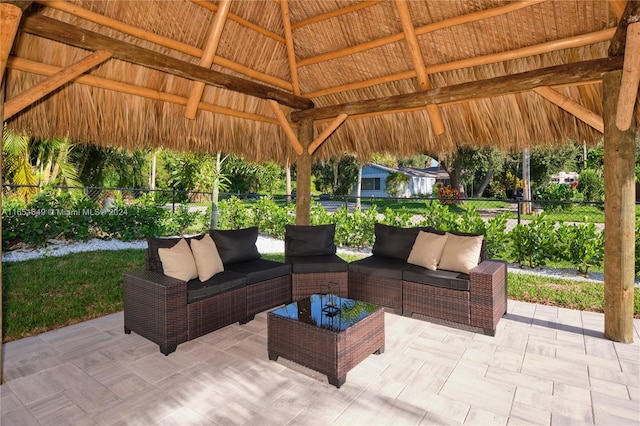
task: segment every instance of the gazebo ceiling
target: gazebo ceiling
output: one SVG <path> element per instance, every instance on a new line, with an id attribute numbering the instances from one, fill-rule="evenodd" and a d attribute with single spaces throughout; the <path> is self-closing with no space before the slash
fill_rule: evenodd
<path id="1" fill-rule="evenodd" d="M 606 58 L 624 8 L 625 2 L 596 0 L 524 0 L 513 2 L 499 0 L 359 1 L 268 0 L 260 1 L 37 1 L 25 10 L 7 66 L 5 120 L 13 131 L 27 131 L 39 137 L 68 136 L 77 141 L 132 149 L 159 146 L 181 150 L 234 152 L 255 160 L 274 159 L 282 163 L 297 154 L 277 116 L 282 111 L 296 131 L 294 119 L 313 118 L 317 136 L 343 112 L 347 118 L 316 151 L 322 157 L 353 153 L 365 159 L 373 152 L 389 151 L 400 154 L 439 153 L 463 145 L 520 149 L 532 145 L 564 143 L 568 138 L 592 143 L 602 138 L 602 73 L 622 67 L 622 57 L 581 66 L 576 63 Z M 18 95 L 75 64 L 86 72 L 8 117 L 6 109 L 16 108 Z M 192 106 L 198 106 L 194 120 L 185 117 L 190 97 Z M 558 71 L 541 80 L 539 70 L 551 67 Z M 200 97 L 195 82 L 206 83 Z M 420 99 L 411 95 L 423 91 Z M 439 121 L 445 133 L 439 134 Z"/>

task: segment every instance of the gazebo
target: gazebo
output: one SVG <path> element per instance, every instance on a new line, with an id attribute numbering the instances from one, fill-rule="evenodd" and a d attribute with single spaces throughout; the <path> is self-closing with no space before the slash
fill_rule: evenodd
<path id="1" fill-rule="evenodd" d="M 620 0 L 444 0 L 426 1 L 388 0 L 273 0 L 41 1 L 3 1 L 0 5 L 0 77 L 4 90 L 0 110 L 8 128 L 42 137 L 67 136 L 77 142 L 134 149 L 161 146 L 179 150 L 203 152 L 232 152 L 250 159 L 297 163 L 297 223 L 308 224 L 311 165 L 314 158 L 328 158 L 348 152 L 366 160 L 374 152 L 406 154 L 447 152 L 464 145 L 518 150 L 534 146 L 563 144 L 569 139 L 590 144 L 605 138 L 606 239 L 605 246 L 605 336 L 614 341 L 631 342 L 633 334 L 635 148 L 640 51 L 640 2 Z"/>

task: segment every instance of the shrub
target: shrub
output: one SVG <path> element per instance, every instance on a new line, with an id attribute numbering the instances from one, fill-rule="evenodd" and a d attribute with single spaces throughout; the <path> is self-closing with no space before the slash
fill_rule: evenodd
<path id="1" fill-rule="evenodd" d="M 443 186 L 438 189 L 438 197 L 441 203 L 445 205 L 450 205 L 459 203 L 461 198 L 462 198 L 460 193 L 457 189 L 450 186 Z"/>
<path id="2" fill-rule="evenodd" d="M 580 174 L 577 189 L 579 191 L 583 194 L 586 201 L 602 201 L 604 193 L 604 178 L 594 170 L 590 169 L 585 169 Z"/>
<path id="3" fill-rule="evenodd" d="M 560 226 L 557 232 L 560 245 L 560 256 L 565 260 L 569 261 L 577 268 L 579 273 L 587 275 L 589 267 L 599 265 L 604 257 L 604 234 L 596 230 L 595 224 L 590 223 L 588 224 L 564 225 Z"/>
<path id="4" fill-rule="evenodd" d="M 336 224 L 336 228 L 335 243 L 340 246 L 361 247 L 372 246 L 374 241 L 374 226 L 378 213 L 375 207 L 371 207 L 365 210 L 357 209 L 351 214 L 345 206 L 341 206 L 333 215 L 333 219 Z"/>
<path id="5" fill-rule="evenodd" d="M 537 199 L 543 201 L 542 206 L 546 211 L 560 211 L 568 209 L 573 205 L 570 201 L 576 200 L 576 192 L 571 186 L 554 183 L 548 183 L 536 191 Z"/>
<path id="6" fill-rule="evenodd" d="M 557 237 L 555 229 L 555 225 L 544 213 L 538 216 L 529 223 L 516 225 L 509 235 L 512 242 L 511 253 L 514 259 L 521 265 L 525 263 L 532 268 L 545 265 L 547 260 L 553 259 L 556 255 Z"/>
<path id="7" fill-rule="evenodd" d="M 259 227 L 260 231 L 277 238 L 284 238 L 285 226 L 287 224 L 295 222 L 295 212 L 292 207 L 280 206 L 270 197 L 261 197 L 253 206 L 254 225 Z"/>
<path id="8" fill-rule="evenodd" d="M 455 213 L 450 211 L 447 206 L 438 201 L 429 201 L 425 203 L 424 220 L 419 224 L 422 226 L 430 226 L 436 229 L 446 231 L 453 231 L 458 229 L 457 221 L 459 216 Z"/>
<path id="9" fill-rule="evenodd" d="M 392 172 L 387 175 L 385 182 L 385 186 L 386 190 L 390 197 L 400 197 L 403 193 L 410 179 L 409 176 L 403 173 L 396 172 Z"/>
<path id="10" fill-rule="evenodd" d="M 402 209 L 396 210 L 387 207 L 383 213 L 384 217 L 380 222 L 390 226 L 407 227 L 415 226 L 413 219 L 413 214 L 411 213 L 403 205 Z"/>
<path id="11" fill-rule="evenodd" d="M 218 228 L 221 229 L 241 229 L 253 226 L 254 222 L 252 213 L 241 201 L 238 197 L 232 196 L 230 199 L 220 201 L 219 205 Z"/>
<path id="12" fill-rule="evenodd" d="M 502 213 L 488 220 L 485 226 L 485 237 L 487 241 L 487 256 L 490 258 L 500 258 L 509 251 L 510 238 L 506 231 L 508 213 Z"/>

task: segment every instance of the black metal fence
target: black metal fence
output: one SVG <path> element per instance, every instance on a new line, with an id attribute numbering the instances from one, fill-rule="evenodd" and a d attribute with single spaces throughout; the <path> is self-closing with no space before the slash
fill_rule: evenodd
<path id="1" fill-rule="evenodd" d="M 452 200 L 441 200 L 447 203 L 455 204 L 457 210 L 462 212 L 472 206 L 485 220 L 500 214 L 507 214 L 507 231 L 511 230 L 519 223 L 525 223 L 541 213 L 546 212 L 559 222 L 594 222 L 600 230 L 604 228 L 604 203 L 598 202 L 543 200 L 464 198 Z M 170 209 L 175 212 L 178 206 L 187 205 L 201 209 L 205 208 L 211 204 L 212 198 L 211 192 L 186 191 L 168 189 L 85 187 L 51 186 L 52 189 L 60 191 L 76 191 L 82 193 L 91 200 L 102 205 L 111 197 L 128 202 L 143 196 L 152 196 L 157 203 L 166 205 Z M 329 212 L 335 211 L 343 206 L 352 212 L 355 208 L 368 209 L 374 207 L 382 213 L 386 209 L 399 210 L 404 209 L 417 217 L 426 212 L 426 203 L 440 200 L 430 197 L 392 198 L 340 196 L 322 195 L 311 195 L 311 200 L 320 204 Z M 249 201 L 268 196 L 278 203 L 295 202 L 296 194 L 219 193 L 219 199 L 224 200 L 233 197 Z M 27 190 L 37 193 L 40 188 L 36 186 L 3 184 L 3 195 L 8 196 L 16 194 L 21 190 Z M 636 221 L 640 220 L 640 203 L 636 203 Z"/>

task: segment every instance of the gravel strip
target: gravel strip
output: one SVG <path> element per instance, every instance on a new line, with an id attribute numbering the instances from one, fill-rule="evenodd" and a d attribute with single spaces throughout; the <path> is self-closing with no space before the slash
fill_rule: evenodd
<path id="1" fill-rule="evenodd" d="M 49 256 L 61 256 L 71 253 L 102 250 L 119 250 L 131 248 L 136 249 L 147 249 L 147 240 L 139 241 L 125 242 L 117 240 L 107 240 L 93 239 L 86 242 L 60 241 L 51 241 L 47 247 L 42 249 L 19 249 L 7 252 L 2 252 L 2 262 L 11 262 Z M 537 267 L 535 270 L 523 268 L 516 264 L 509 264 L 509 272 L 570 279 L 575 281 L 604 282 L 604 275 L 599 272 L 591 272 L 588 278 L 577 275 L 575 269 L 558 269 Z M 284 241 L 267 236 L 259 235 L 257 245 L 259 253 L 284 253 Z M 339 247 L 338 252 L 342 253 L 371 255 L 371 248 L 364 248 L 360 249 L 345 247 Z M 640 287 L 640 277 L 635 277 L 635 285 Z"/>

